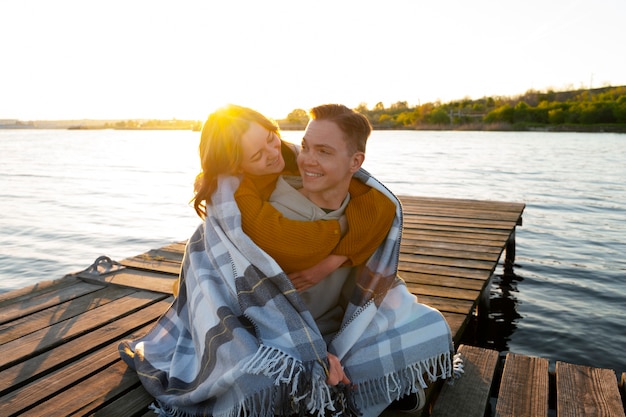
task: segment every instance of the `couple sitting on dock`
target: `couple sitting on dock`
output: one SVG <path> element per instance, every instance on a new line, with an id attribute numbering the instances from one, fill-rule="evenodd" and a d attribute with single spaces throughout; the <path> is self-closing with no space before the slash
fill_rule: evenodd
<path id="1" fill-rule="evenodd" d="M 165 416 L 189 415 L 230 416 L 353 415 L 378 416 L 388 407 L 406 409 L 423 407 L 426 381 L 452 377 L 454 349 L 448 324 L 438 311 L 417 302 L 397 275 L 403 214 L 398 200 L 388 189 L 361 168 L 371 127 L 364 116 L 339 104 L 314 107 L 300 149 L 281 141 L 277 125 L 251 109 L 229 105 L 211 114 L 203 127 L 200 146 L 202 171 L 197 180 L 194 207 L 204 221 L 187 243 L 176 300 L 145 337 L 120 344 L 120 355 L 136 371 L 147 391 L 156 398 L 155 410 Z"/>

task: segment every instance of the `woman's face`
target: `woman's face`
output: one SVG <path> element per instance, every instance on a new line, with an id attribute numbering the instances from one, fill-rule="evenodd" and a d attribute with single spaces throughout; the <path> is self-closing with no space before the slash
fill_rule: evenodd
<path id="1" fill-rule="evenodd" d="M 257 123 L 252 123 L 249 129 L 242 137 L 242 144 L 243 156 L 240 168 L 244 174 L 259 175 L 275 174 L 279 173 L 284 169 L 285 163 L 281 153 L 281 142 L 279 137 L 273 132 L 269 131 Z"/>

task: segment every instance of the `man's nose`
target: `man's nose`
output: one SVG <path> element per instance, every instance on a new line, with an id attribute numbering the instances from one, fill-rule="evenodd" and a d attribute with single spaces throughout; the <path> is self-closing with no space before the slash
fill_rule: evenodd
<path id="1" fill-rule="evenodd" d="M 304 164 L 309 165 L 313 165 L 317 164 L 317 160 L 315 156 L 312 152 L 307 152 L 302 154 L 303 162 Z"/>

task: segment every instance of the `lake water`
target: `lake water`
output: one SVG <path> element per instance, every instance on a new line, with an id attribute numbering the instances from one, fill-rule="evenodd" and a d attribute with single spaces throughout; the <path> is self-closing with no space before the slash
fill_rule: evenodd
<path id="1" fill-rule="evenodd" d="M 492 282 L 488 329 L 478 340 L 482 345 L 550 359 L 552 366 L 556 360 L 626 371 L 626 360 L 621 350 L 626 344 L 626 135 L 572 133 L 374 131 L 370 140 L 364 167 L 397 194 L 525 202 L 524 225 L 517 228 L 517 252 L 514 276 L 504 277 L 500 265 Z M 198 169 L 197 147 L 200 133 L 181 131 L 140 131 L 0 130 L 0 293 L 84 269 L 102 254 L 118 260 L 188 238 L 200 221 L 190 205 L 193 181 Z M 299 142 L 302 132 L 283 132 L 286 139 Z"/>

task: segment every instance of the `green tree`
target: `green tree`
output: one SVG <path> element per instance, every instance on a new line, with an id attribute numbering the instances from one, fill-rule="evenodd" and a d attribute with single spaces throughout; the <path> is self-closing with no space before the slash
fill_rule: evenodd
<path id="1" fill-rule="evenodd" d="M 362 102 L 354 109 L 359 113 L 367 115 L 367 114 L 369 111 L 367 105 L 367 104 L 368 103 Z"/>
<path id="2" fill-rule="evenodd" d="M 485 123 L 496 123 L 501 122 L 510 123 L 510 124 L 514 123 L 514 116 L 515 110 L 509 104 L 505 104 L 488 113 L 484 118 Z"/>
<path id="3" fill-rule="evenodd" d="M 396 118 L 397 123 L 401 126 L 406 127 L 412 126 L 416 124 L 419 116 L 419 111 L 417 110 L 413 110 L 415 111 L 408 111 L 400 113 Z"/>
<path id="4" fill-rule="evenodd" d="M 626 123 L 626 95 L 623 95 L 617 98 L 615 105 L 613 109 L 613 114 L 615 118 L 616 123 Z"/>
<path id="5" fill-rule="evenodd" d="M 439 107 L 440 108 L 437 108 L 429 114 L 428 121 L 431 123 L 439 125 L 450 124 L 451 120 L 449 115 L 448 114 L 443 108 Z"/>
<path id="6" fill-rule="evenodd" d="M 613 108 L 612 103 L 602 102 L 588 102 L 583 108 L 580 117 L 580 123 L 585 124 L 598 124 L 613 123 L 615 122 L 615 118 L 613 114 Z"/>
<path id="7" fill-rule="evenodd" d="M 395 123 L 391 115 L 387 114 L 384 114 L 380 115 L 377 122 L 377 126 L 380 128 L 390 128 L 394 127 Z"/>
<path id="8" fill-rule="evenodd" d="M 565 123 L 565 117 L 566 115 L 563 109 L 559 108 L 554 108 L 556 109 L 549 110 L 548 113 L 548 119 L 550 124 L 561 124 Z"/>
<path id="9" fill-rule="evenodd" d="M 287 121 L 291 123 L 306 125 L 307 124 L 309 119 L 308 115 L 306 111 L 302 109 L 295 109 L 287 115 Z"/>
<path id="10" fill-rule="evenodd" d="M 524 101 L 520 101 L 515 105 L 513 115 L 513 121 L 516 123 L 530 122 L 532 117 L 531 114 L 531 109 L 529 105 Z"/>

